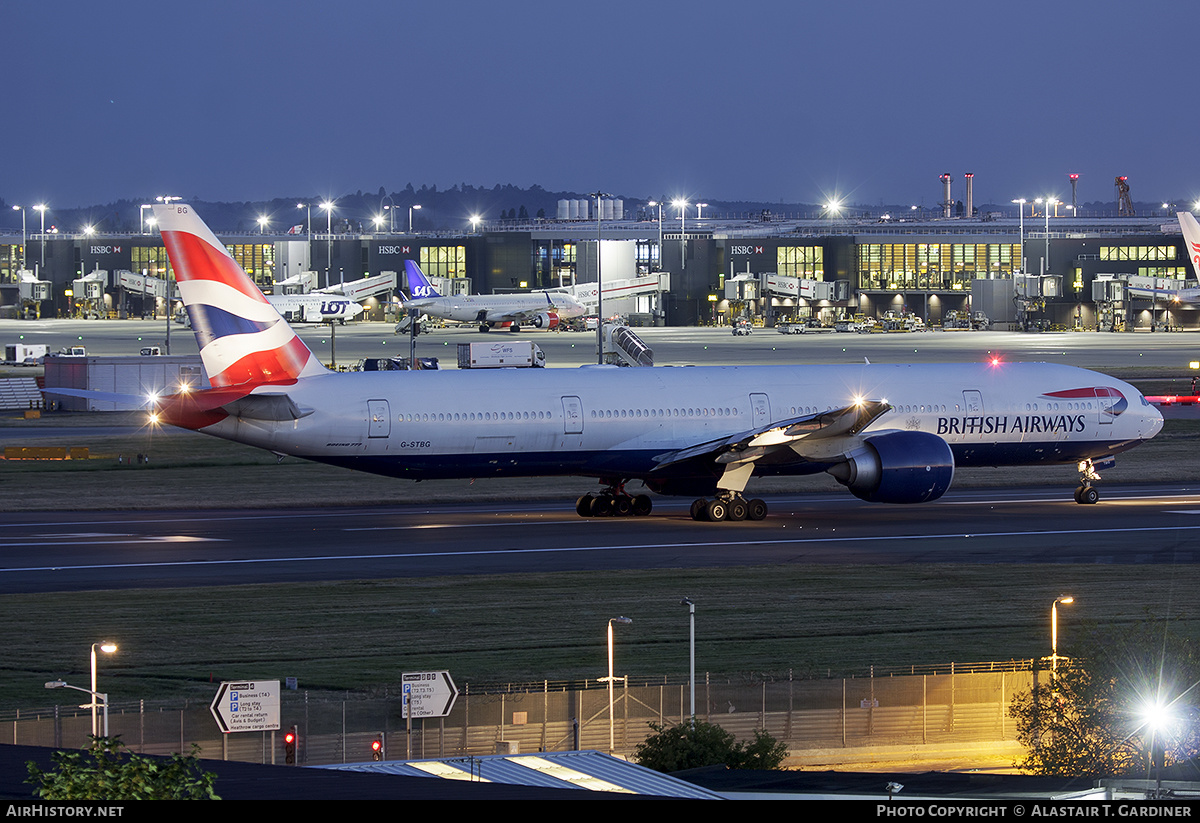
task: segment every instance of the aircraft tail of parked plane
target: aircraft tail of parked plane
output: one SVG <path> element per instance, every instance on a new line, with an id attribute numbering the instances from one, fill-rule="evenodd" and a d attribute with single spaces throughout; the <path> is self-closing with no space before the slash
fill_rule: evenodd
<path id="1" fill-rule="evenodd" d="M 959 466 L 1078 464 L 1082 477 L 1074 498 L 1081 503 L 1096 503 L 1095 470 L 1160 431 L 1163 418 L 1132 386 L 1099 373 L 1053 364 L 1003 364 L 703 367 L 622 369 L 608 366 L 540 369 L 335 373 L 323 368 L 186 203 L 154 207 L 213 389 L 181 392 L 159 400 L 156 407 L 166 422 L 284 454 L 393 477 L 412 479 L 541 476 L 598 478 L 604 489 L 576 501 L 580 516 L 649 514 L 651 497 L 626 493 L 625 484 L 636 479 L 656 493 L 695 496 L 690 515 L 704 521 L 762 519 L 767 504 L 742 496 L 752 476 L 828 473 L 857 497 L 870 502 L 919 503 L 941 498 Z"/>
<path id="2" fill-rule="evenodd" d="M 1200 224 L 1190 212 L 1177 212 L 1188 255 L 1195 273 L 1200 279 Z"/>
<path id="3" fill-rule="evenodd" d="M 442 296 L 433 286 L 424 274 L 417 263 L 410 259 L 404 260 L 411 300 L 419 300 L 429 298 L 438 298 Z"/>

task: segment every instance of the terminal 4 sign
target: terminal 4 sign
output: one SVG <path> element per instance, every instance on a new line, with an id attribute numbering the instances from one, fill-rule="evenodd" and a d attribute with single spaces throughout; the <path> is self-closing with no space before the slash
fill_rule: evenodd
<path id="1" fill-rule="evenodd" d="M 261 731 L 272 731 L 280 728 L 280 682 L 276 680 L 261 681 L 222 682 L 210 708 L 222 733 Z"/>

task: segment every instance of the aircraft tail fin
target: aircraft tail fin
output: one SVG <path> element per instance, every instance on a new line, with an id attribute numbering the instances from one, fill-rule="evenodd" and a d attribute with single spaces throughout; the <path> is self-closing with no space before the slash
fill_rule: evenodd
<path id="1" fill-rule="evenodd" d="M 410 295 L 410 299 L 415 300 L 426 298 L 442 297 L 431 284 L 415 261 L 406 258 L 405 265 Z"/>
<path id="2" fill-rule="evenodd" d="M 215 387 L 291 384 L 301 377 L 322 373 L 325 369 L 190 206 L 182 203 L 154 206 L 155 215 L 210 382 Z"/>
<path id="3" fill-rule="evenodd" d="M 1177 216 L 1179 220 L 1190 260 L 1197 277 L 1200 277 L 1200 224 L 1190 212 L 1178 212 Z"/>

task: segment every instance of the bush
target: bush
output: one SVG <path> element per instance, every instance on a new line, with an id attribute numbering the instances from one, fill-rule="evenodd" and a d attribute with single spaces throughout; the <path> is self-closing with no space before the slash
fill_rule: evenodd
<path id="1" fill-rule="evenodd" d="M 787 746 L 762 730 L 756 730 L 753 743 L 737 743 L 731 733 L 716 725 L 697 720 L 669 727 L 653 723 L 649 724 L 654 733 L 635 749 L 634 760 L 637 764 L 662 772 L 672 772 L 712 765 L 723 765 L 738 769 L 777 769 L 788 754 Z"/>

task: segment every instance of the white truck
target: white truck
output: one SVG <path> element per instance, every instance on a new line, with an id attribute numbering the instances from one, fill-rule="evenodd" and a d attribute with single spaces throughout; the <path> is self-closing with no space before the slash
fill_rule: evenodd
<path id="1" fill-rule="evenodd" d="M 514 341 L 510 342 L 482 342 L 458 344 L 458 367 L 462 369 L 483 368 L 528 368 L 545 366 L 545 356 L 541 349 L 535 344 L 529 341 Z"/>
<path id="2" fill-rule="evenodd" d="M 5 344 L 5 362 L 15 365 L 38 365 L 48 353 L 48 346 L 44 345 L 12 344 Z"/>

